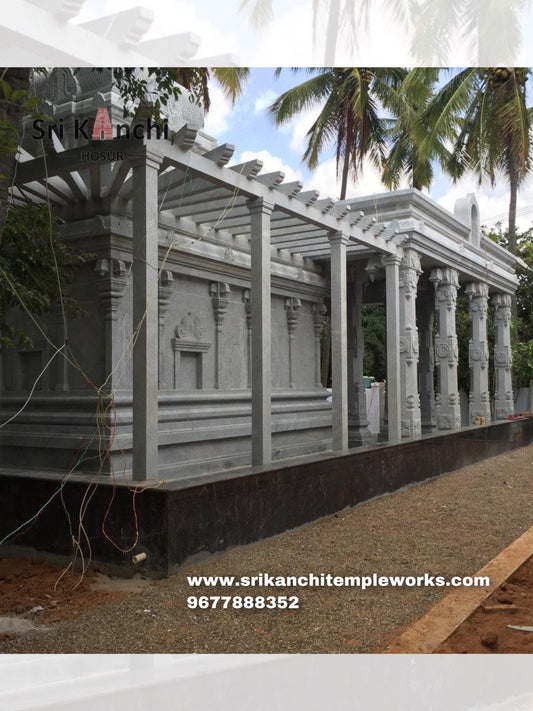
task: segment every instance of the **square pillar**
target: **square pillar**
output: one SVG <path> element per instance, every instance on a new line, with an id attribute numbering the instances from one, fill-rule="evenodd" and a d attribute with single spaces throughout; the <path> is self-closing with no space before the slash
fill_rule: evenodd
<path id="1" fill-rule="evenodd" d="M 400 318 L 399 295 L 399 266 L 402 259 L 396 255 L 390 255 L 383 258 L 386 275 L 386 312 L 387 334 L 387 407 L 389 442 L 398 442 L 401 438 L 401 380 L 400 357 Z"/>
<path id="2" fill-rule="evenodd" d="M 494 295 L 492 300 L 494 305 L 495 342 L 494 355 L 495 381 L 495 396 L 494 411 L 496 420 L 504 420 L 514 413 L 514 406 L 511 371 L 512 357 L 510 325 L 511 321 L 511 294 L 498 293 Z"/>
<path id="3" fill-rule="evenodd" d="M 274 206 L 260 198 L 249 200 L 248 205 L 251 218 L 251 288 L 250 292 L 252 335 L 251 341 L 252 391 L 252 466 L 270 464 L 272 457 L 271 434 L 271 404 L 272 386 L 271 363 L 271 262 L 270 215 Z"/>
<path id="4" fill-rule="evenodd" d="M 418 368 L 419 348 L 418 331 L 416 321 L 416 303 L 418 279 L 422 272 L 420 258 L 417 252 L 412 249 L 405 249 L 399 268 L 400 318 L 400 360 L 401 374 L 400 378 L 401 386 L 401 431 L 402 437 L 417 437 L 421 435 L 421 424 L 420 401 L 418 389 Z"/>
<path id="5" fill-rule="evenodd" d="M 334 232 L 329 235 L 331 247 L 331 337 L 332 377 L 332 450 L 346 450 L 348 446 L 348 386 L 347 363 L 347 298 L 346 248 L 350 238 L 341 232 Z"/>
<path id="6" fill-rule="evenodd" d="M 133 456 L 132 461 L 133 479 L 141 481 L 158 476 L 158 356 L 159 349 L 158 336 L 159 321 L 158 306 L 158 175 L 161 159 L 156 155 L 146 150 L 145 155 L 132 159 L 133 173 L 133 393 Z"/>
<path id="7" fill-rule="evenodd" d="M 438 371 L 438 392 L 436 398 L 437 426 L 438 430 L 452 430 L 461 428 L 461 417 L 457 375 L 458 361 L 458 348 L 456 330 L 456 308 L 457 292 L 459 287 L 458 272 L 450 268 L 438 268 L 431 271 L 430 281 L 435 285 L 435 304 L 438 320 L 438 330 L 435 345 L 435 360 Z"/>
<path id="8" fill-rule="evenodd" d="M 488 370 L 489 366 L 489 355 L 487 339 L 488 284 L 479 282 L 467 284 L 465 291 L 469 299 L 469 315 L 471 327 L 471 335 L 469 346 L 470 385 L 469 404 L 469 420 L 471 425 L 477 424 L 477 418 L 482 417 L 488 425 L 491 419 Z"/>
<path id="9" fill-rule="evenodd" d="M 349 447 L 373 443 L 374 438 L 369 431 L 368 426 L 366 398 L 366 390 L 364 386 L 364 336 L 362 320 L 363 292 L 364 273 L 353 268 L 349 272 L 347 295 L 348 340 L 347 344 L 348 360 L 348 417 Z"/>

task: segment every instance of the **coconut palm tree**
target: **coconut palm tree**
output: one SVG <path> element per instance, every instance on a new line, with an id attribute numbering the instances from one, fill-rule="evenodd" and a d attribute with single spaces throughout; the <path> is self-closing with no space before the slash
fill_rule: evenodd
<path id="1" fill-rule="evenodd" d="M 386 5 L 400 22 L 404 23 L 406 29 L 414 28 L 411 48 L 419 63 L 430 65 L 451 64 L 452 40 L 458 38 L 462 47 L 466 47 L 472 64 L 482 65 L 493 64 L 497 61 L 511 62 L 517 56 L 522 43 L 522 34 L 520 24 L 520 11 L 528 5 L 528 0 L 386 0 Z M 324 65 L 334 65 L 336 48 L 341 32 L 349 31 L 353 43 L 357 46 L 358 32 L 368 30 L 367 19 L 372 0 L 313 0 L 314 40 L 319 32 L 325 35 Z M 241 8 L 251 8 L 251 20 L 257 26 L 262 26 L 273 17 L 274 0 L 241 0 Z M 320 9 L 327 8 L 327 23 L 324 34 L 319 25 Z M 505 58 L 496 60 L 496 51 L 498 57 Z"/>
<path id="2" fill-rule="evenodd" d="M 424 143 L 424 151 L 421 146 L 430 128 L 428 124 L 420 119 L 434 94 L 440 71 L 436 68 L 416 68 L 409 71 L 396 91 L 389 92 L 388 107 L 391 116 L 389 124 L 388 137 L 389 149 L 383 165 L 382 182 L 390 189 L 397 189 L 402 181 L 407 178 L 412 188 L 421 190 L 429 187 L 433 179 L 435 163 L 444 163 L 450 159 L 450 153 L 441 135 L 435 134 L 430 142 Z"/>
<path id="3" fill-rule="evenodd" d="M 309 79 L 283 93 L 269 108 L 269 112 L 278 125 L 290 120 L 301 111 L 314 106 L 322 106 L 321 111 L 307 133 L 308 140 L 303 159 L 310 169 L 315 168 L 324 149 L 333 144 L 336 152 L 337 172 L 341 174 L 340 198 L 345 199 L 349 174 L 356 180 L 365 159 L 369 158 L 374 165 L 381 167 L 386 154 L 388 121 L 380 115 L 381 107 L 389 105 L 407 73 L 405 68 L 335 68 L 327 67 L 304 70 L 313 75 Z"/>
<path id="4" fill-rule="evenodd" d="M 509 251 L 516 253 L 516 206 L 519 187 L 531 168 L 531 132 L 533 124 L 533 113 L 526 104 L 526 84 L 532 70 L 525 68 L 504 67 L 500 68 L 468 68 L 458 72 L 438 91 L 428 105 L 421 118 L 421 123 L 431 127 L 422 141 L 422 151 L 427 150 L 438 135 L 452 142 L 452 149 L 449 158 L 443 166 L 455 181 L 468 171 L 474 171 L 480 182 L 487 177 L 493 185 L 501 174 L 508 181 L 510 194 L 509 209 Z"/>
<path id="5" fill-rule="evenodd" d="M 449 64 L 452 51 L 452 39 L 458 41 L 462 47 L 466 48 L 471 63 L 481 66 L 502 61 L 510 63 L 517 57 L 522 43 L 522 34 L 520 24 L 520 11 L 529 4 L 526 0 L 438 0 L 410 0 L 410 22 L 414 29 L 412 49 L 417 60 L 426 64 Z"/>
<path id="6" fill-rule="evenodd" d="M 319 33 L 325 37 L 324 65 L 334 65 L 337 46 L 341 32 L 349 32 L 349 38 L 356 47 L 358 43 L 358 31 L 366 29 L 369 11 L 372 6 L 372 0 L 313 0 L 313 38 L 315 42 Z M 253 24 L 259 27 L 270 21 L 273 15 L 274 0 L 241 0 L 241 9 L 249 8 Z M 390 7 L 401 18 L 405 17 L 405 0 L 387 0 Z M 327 20 L 325 28 L 320 27 L 321 10 L 325 8 L 327 12 Z"/>

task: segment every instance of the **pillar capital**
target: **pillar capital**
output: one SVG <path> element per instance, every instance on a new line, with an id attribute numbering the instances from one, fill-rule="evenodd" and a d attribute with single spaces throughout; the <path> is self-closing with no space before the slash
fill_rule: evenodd
<path id="1" fill-rule="evenodd" d="M 263 198 L 256 197 L 254 198 L 250 198 L 246 203 L 250 213 L 253 214 L 266 214 L 270 215 L 274 207 L 274 203 L 268 201 Z"/>
<path id="2" fill-rule="evenodd" d="M 328 233 L 328 238 L 331 245 L 337 244 L 348 245 L 350 239 L 348 235 L 341 231 L 332 231 Z"/>
<path id="3" fill-rule="evenodd" d="M 429 279 L 434 285 L 436 289 L 439 286 L 450 286 L 459 288 L 458 271 L 452 268 L 445 267 L 443 268 L 436 268 L 431 271 Z"/>
<path id="4" fill-rule="evenodd" d="M 156 169 L 159 169 L 163 161 L 163 156 L 160 155 L 146 146 L 142 146 L 138 152 L 137 151 L 130 156 L 128 155 L 129 162 L 133 168 L 145 166 Z"/>
<path id="5" fill-rule="evenodd" d="M 393 266 L 399 266 L 401 262 L 402 258 L 399 254 L 391 254 L 389 255 L 382 255 L 382 263 L 384 267 Z"/>

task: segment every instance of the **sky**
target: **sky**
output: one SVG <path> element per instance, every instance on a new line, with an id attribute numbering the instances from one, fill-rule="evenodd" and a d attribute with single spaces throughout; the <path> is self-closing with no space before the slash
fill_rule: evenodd
<path id="1" fill-rule="evenodd" d="M 303 180 L 307 188 L 319 189 L 323 197 L 337 197 L 339 190 L 333 153 L 325 153 L 319 166 L 311 175 L 302 164 L 301 158 L 305 148 L 305 135 L 317 113 L 306 112 L 287 125 L 277 129 L 264 110 L 280 93 L 302 78 L 285 69 L 277 80 L 271 66 L 320 66 L 323 62 L 323 48 L 326 23 L 325 0 L 321 4 L 315 28 L 313 24 L 312 0 L 272 0 L 273 13 L 269 20 L 254 28 L 248 13 L 240 10 L 241 0 L 153 0 L 144 3 L 140 0 L 85 0 L 81 13 L 75 22 L 82 22 L 144 4 L 153 10 L 154 20 L 144 39 L 168 37 L 171 47 L 173 34 L 192 30 L 202 41 L 195 59 L 200 66 L 202 57 L 232 54 L 237 65 L 254 67 L 243 95 L 232 108 L 216 85 L 211 88 L 212 106 L 206 121 L 205 131 L 220 141 L 236 145 L 235 163 L 257 157 L 265 163 L 264 171 L 284 170 L 287 180 Z M 388 0 L 372 0 L 370 16 L 357 26 L 357 36 L 346 32 L 336 44 L 336 65 L 341 66 L 413 66 L 408 35 L 391 12 Z M 437 169 L 429 195 L 451 212 L 456 199 L 470 192 L 476 192 L 483 222 L 493 224 L 498 217 L 505 223 L 508 206 L 508 192 L 505 180 L 499 180 L 494 188 L 485 184 L 480 186 L 472 176 L 467 176 L 455 185 Z M 519 13 L 522 37 L 513 57 L 503 58 L 499 63 L 533 66 L 533 44 L 527 40 L 533 32 L 533 3 L 525 3 L 525 9 Z M 349 185 L 348 196 L 366 195 L 384 190 L 376 170 L 368 165 L 358 183 Z M 518 203 L 519 229 L 531 227 L 533 216 L 533 179 L 522 185 Z M 468 66 L 472 62 L 463 42 L 455 37 L 448 59 L 449 66 Z M 497 52 L 500 36 L 494 36 L 490 44 Z M 450 0 L 433 0 L 435 6 L 450 4 Z"/>
<path id="2" fill-rule="evenodd" d="M 235 144 L 234 162 L 239 163 L 256 157 L 264 162 L 263 172 L 283 170 L 286 181 L 303 180 L 306 189 L 318 189 L 323 197 L 338 198 L 340 184 L 336 177 L 334 150 L 324 153 L 322 162 L 317 169 L 311 172 L 304 166 L 301 159 L 305 149 L 307 132 L 317 114 L 317 110 L 306 111 L 289 123 L 277 128 L 268 115 L 266 110 L 279 94 L 305 78 L 305 73 L 294 74 L 291 70 L 283 70 L 279 78 L 275 78 L 273 68 L 253 68 L 249 81 L 242 96 L 233 107 L 216 84 L 211 89 L 212 105 L 204 127 L 204 131 L 219 141 Z M 506 224 L 508 205 L 508 188 L 504 177 L 493 188 L 487 183 L 480 185 L 474 176 L 467 176 L 454 185 L 438 168 L 428 195 L 452 213 L 455 201 L 470 192 L 475 192 L 480 206 L 482 223 L 493 227 L 496 217 Z M 356 197 L 385 191 L 377 171 L 372 165 L 367 165 L 358 183 L 350 182 L 347 197 Z M 533 180 L 529 179 L 522 187 L 518 204 L 519 212 L 533 206 Z M 533 209 L 519 216 L 519 229 L 528 229 L 533 223 Z"/>

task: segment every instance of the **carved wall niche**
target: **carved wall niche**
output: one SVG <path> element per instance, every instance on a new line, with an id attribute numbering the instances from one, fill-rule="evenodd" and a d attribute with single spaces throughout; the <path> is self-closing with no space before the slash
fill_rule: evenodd
<path id="1" fill-rule="evenodd" d="M 200 320 L 193 312 L 188 312 L 183 318 L 175 330 L 175 336 L 172 340 L 172 344 L 174 359 L 174 372 L 173 385 L 174 389 L 190 390 L 195 389 L 205 389 L 205 384 L 203 356 L 211 347 L 211 343 L 205 341 L 205 329 L 202 325 Z"/>

